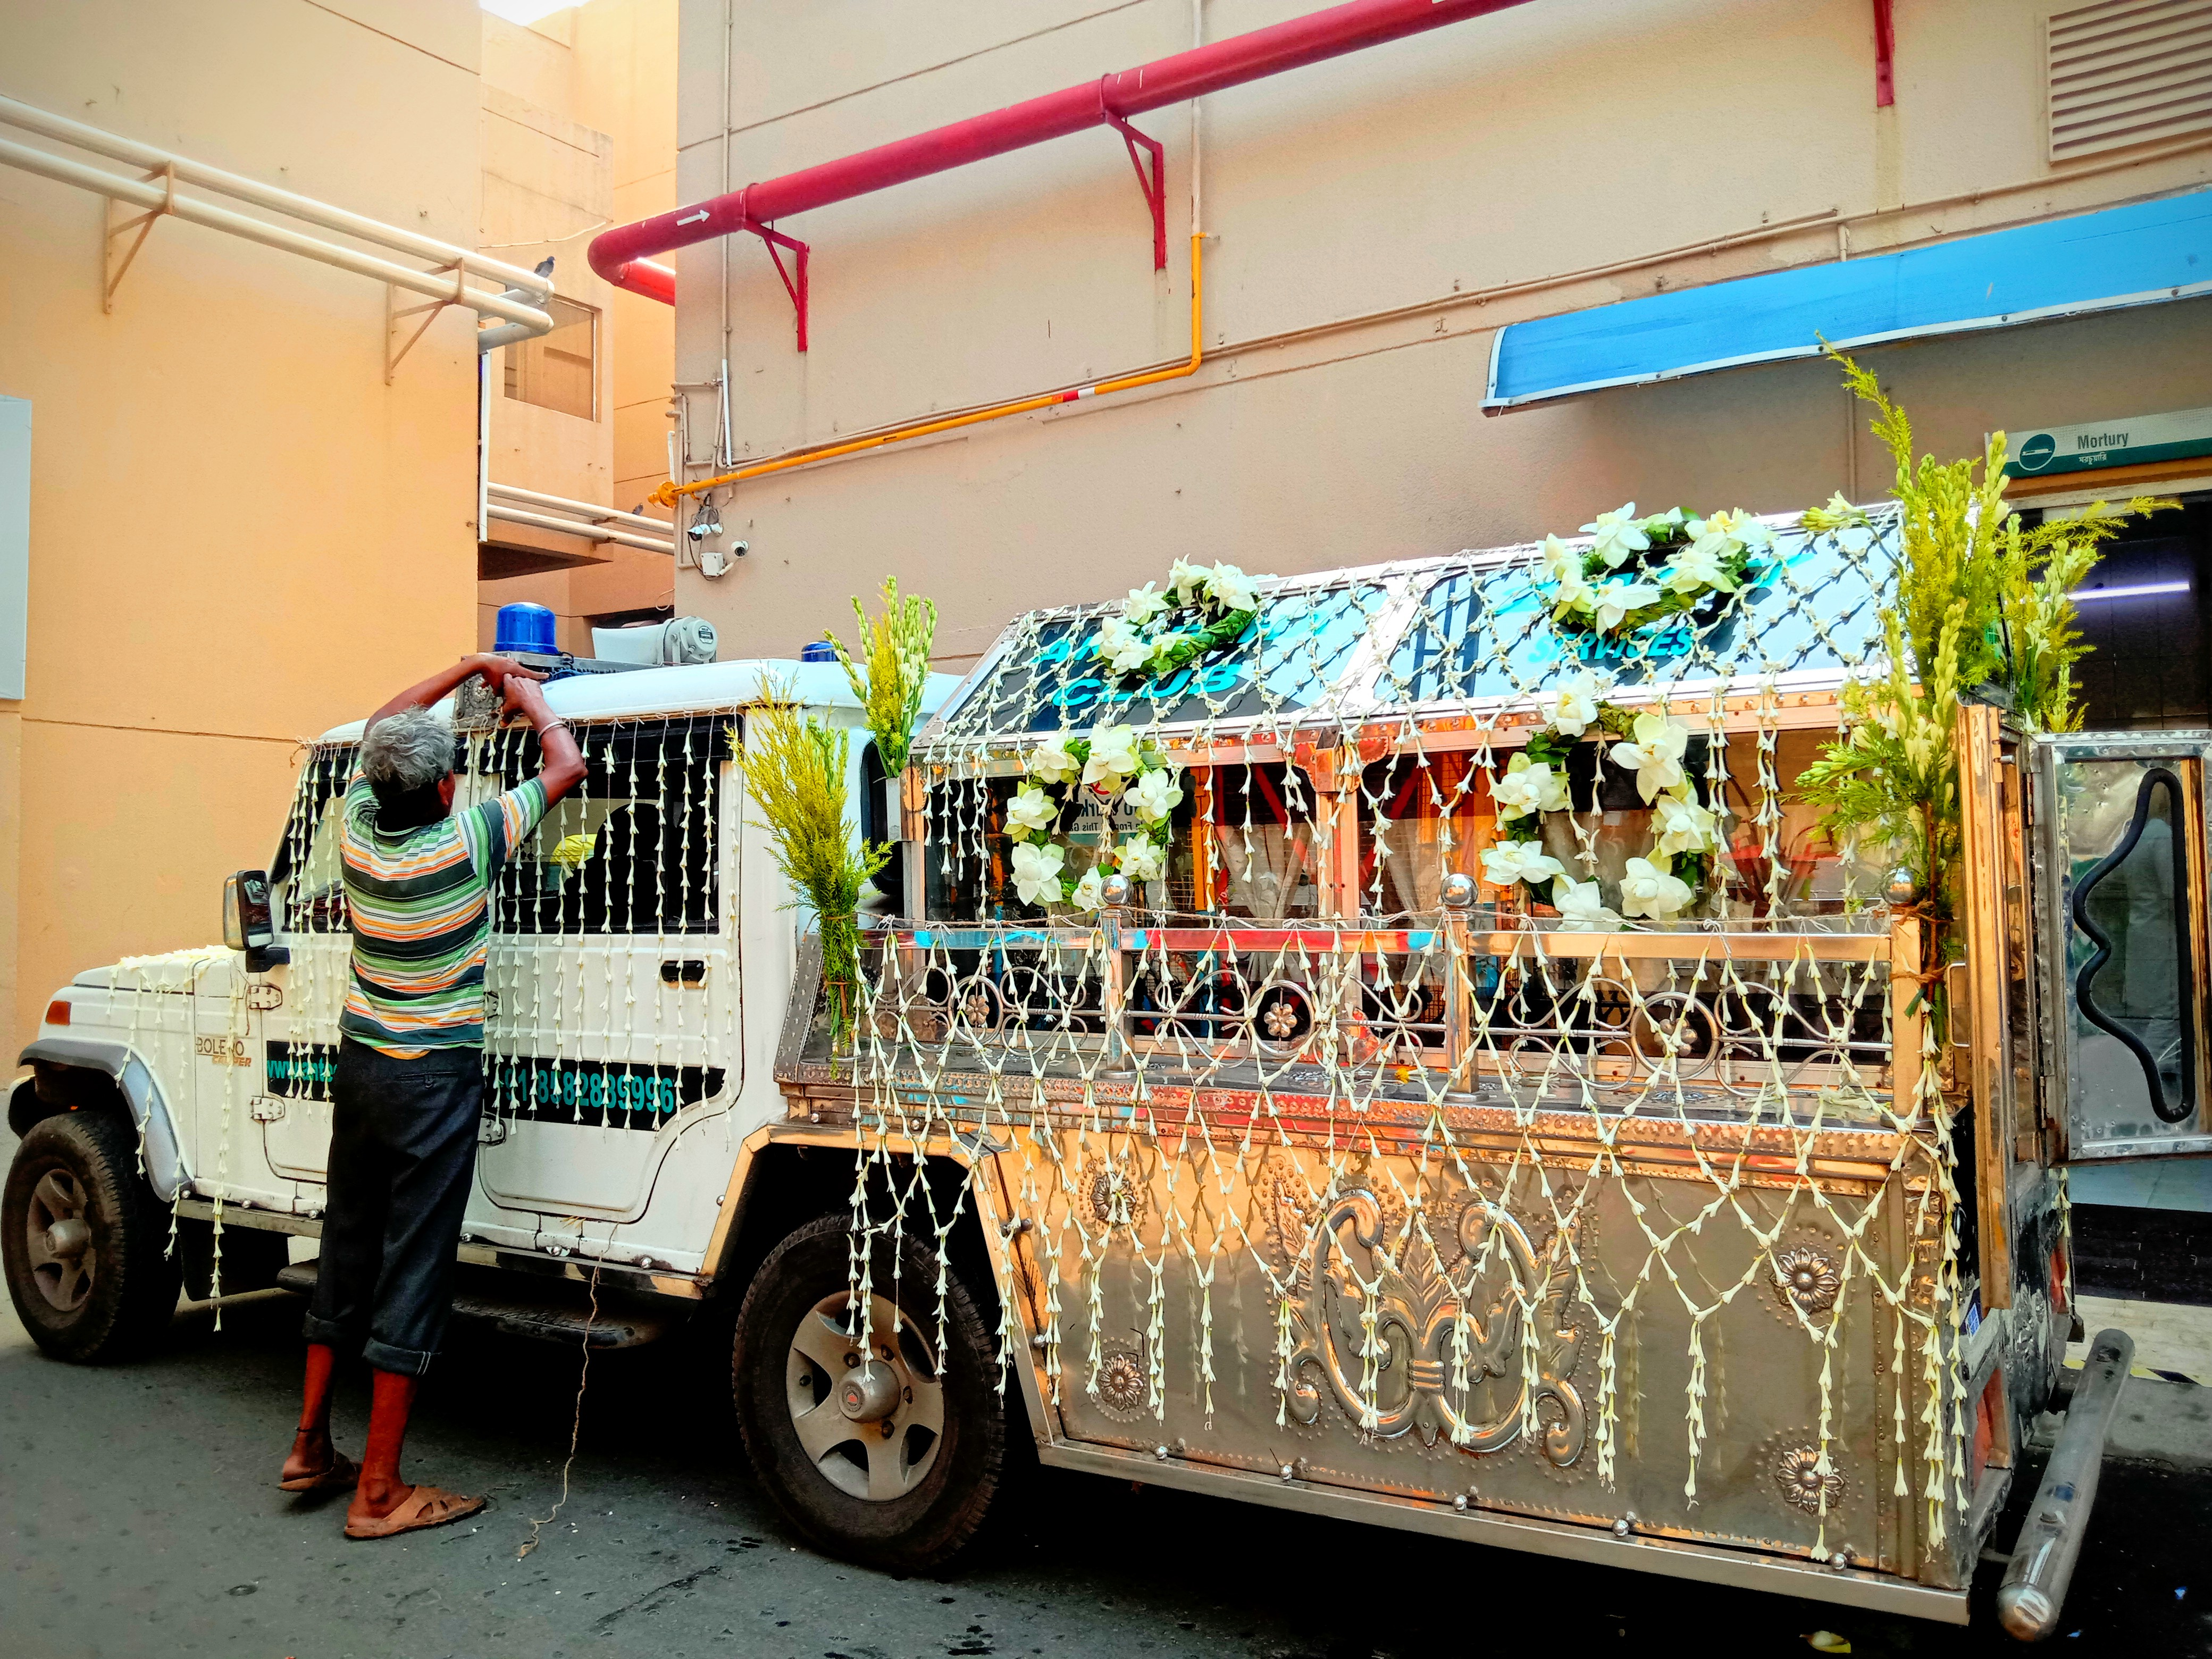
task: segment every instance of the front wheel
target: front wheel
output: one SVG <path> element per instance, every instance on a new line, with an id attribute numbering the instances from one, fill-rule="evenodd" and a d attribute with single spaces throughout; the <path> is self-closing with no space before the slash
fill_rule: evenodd
<path id="1" fill-rule="evenodd" d="M 823 1549 L 890 1571 L 933 1571 L 952 1559 L 975 1534 L 1004 1477 L 1007 1425 L 986 1325 L 957 1273 L 946 1270 L 940 1347 L 936 1260 L 908 1241 L 877 1240 L 867 1318 L 848 1306 L 853 1238 L 843 1218 L 829 1217 L 799 1228 L 772 1252 L 757 1273 L 737 1320 L 732 1377 L 738 1424 L 757 1474 L 793 1525 Z"/>
<path id="2" fill-rule="evenodd" d="M 176 1308 L 180 1280 L 178 1265 L 167 1254 L 167 1217 L 137 1167 L 137 1133 L 125 1119 L 105 1111 L 72 1110 L 33 1124 L 15 1153 L 0 1201 L 0 1248 L 11 1299 L 23 1325 L 42 1350 L 67 1361 L 94 1363 L 122 1358 L 143 1347 L 167 1326 Z"/>

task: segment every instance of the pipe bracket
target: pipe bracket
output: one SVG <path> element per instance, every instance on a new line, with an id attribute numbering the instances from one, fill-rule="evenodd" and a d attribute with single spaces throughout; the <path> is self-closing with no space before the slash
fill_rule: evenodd
<path id="1" fill-rule="evenodd" d="M 143 246 L 156 219 L 174 213 L 177 184 L 175 162 L 171 161 L 144 174 L 147 182 L 164 185 L 163 204 L 118 223 L 113 217 L 118 204 L 112 197 L 107 202 L 109 226 L 104 245 L 103 313 L 112 313 L 116 293 L 120 283 Z M 137 232 L 118 260 L 117 254 L 117 240 L 134 229 Z"/>
<path id="2" fill-rule="evenodd" d="M 465 304 L 465 270 L 458 261 L 432 268 L 437 271 L 451 271 L 454 281 L 455 295 L 402 308 L 397 303 L 403 291 L 392 283 L 386 283 L 386 324 L 385 384 L 393 384 L 398 364 L 421 339 L 442 311 L 449 306 Z M 401 325 L 405 319 L 420 315 L 423 319 L 394 350 L 402 331 Z"/>
<path id="3" fill-rule="evenodd" d="M 1108 83 L 1116 77 L 1110 75 L 1102 77 L 1099 86 L 1099 109 L 1102 121 L 1114 127 L 1122 137 L 1152 220 L 1154 270 L 1166 270 L 1167 252 L 1164 210 L 1165 195 L 1164 144 L 1137 130 L 1108 105 L 1106 92 Z"/>
<path id="4" fill-rule="evenodd" d="M 781 234 L 767 226 L 747 220 L 744 228 L 762 238 L 795 309 L 796 351 L 803 354 L 808 350 L 808 264 L 810 250 L 808 244 Z M 793 268 L 787 269 L 781 253 L 785 248 L 793 252 Z"/>

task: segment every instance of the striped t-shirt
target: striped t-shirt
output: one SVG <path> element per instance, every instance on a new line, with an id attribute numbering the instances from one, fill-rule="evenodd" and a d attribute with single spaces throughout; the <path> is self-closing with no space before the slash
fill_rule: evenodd
<path id="1" fill-rule="evenodd" d="M 376 795 L 356 768 L 348 787 L 340 846 L 343 880 L 353 928 L 352 979 L 340 1022 L 342 1034 L 389 1054 L 406 1058 L 433 1049 L 480 1047 L 483 1041 L 483 986 L 489 925 L 489 891 L 501 866 L 540 821 L 548 806 L 539 779 L 436 823 L 390 835 L 376 828 Z"/>

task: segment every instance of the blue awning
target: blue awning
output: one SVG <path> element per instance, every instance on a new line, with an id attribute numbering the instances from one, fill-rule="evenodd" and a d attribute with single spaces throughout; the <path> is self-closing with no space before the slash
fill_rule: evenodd
<path id="1" fill-rule="evenodd" d="M 1959 239 L 1906 251 L 1720 283 L 1506 326 L 1494 338 L 1486 413 L 1607 387 L 1656 382 L 1741 366 L 1818 355 L 1822 338 L 1840 348 L 2021 324 L 2212 294 L 2212 190 Z"/>

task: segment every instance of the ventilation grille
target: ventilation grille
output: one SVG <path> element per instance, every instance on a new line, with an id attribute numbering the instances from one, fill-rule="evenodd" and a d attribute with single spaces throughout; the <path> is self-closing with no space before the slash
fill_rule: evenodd
<path id="1" fill-rule="evenodd" d="M 2212 130 L 2212 0 L 2096 0 L 2051 13 L 2046 28 L 2051 160 L 2059 161 Z"/>

